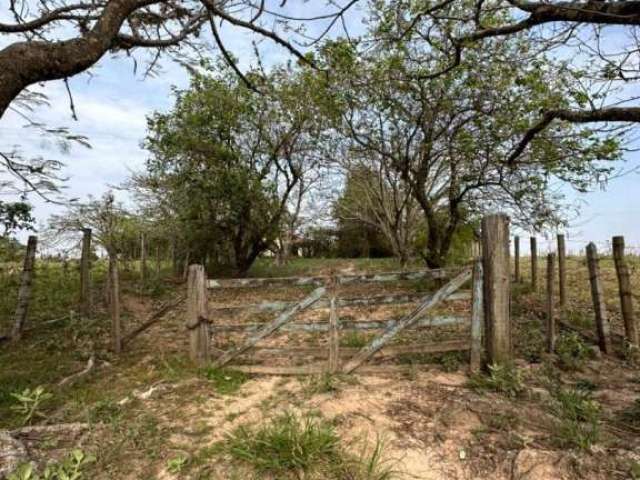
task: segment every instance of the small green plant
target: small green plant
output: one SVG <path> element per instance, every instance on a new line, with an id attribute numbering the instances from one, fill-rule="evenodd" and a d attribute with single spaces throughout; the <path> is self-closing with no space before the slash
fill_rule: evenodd
<path id="1" fill-rule="evenodd" d="M 364 333 L 357 331 L 349 331 L 340 336 L 340 346 L 348 348 L 361 348 L 368 344 L 370 339 L 370 336 Z"/>
<path id="2" fill-rule="evenodd" d="M 551 409 L 557 419 L 556 430 L 556 440 L 561 448 L 574 448 L 587 449 L 599 440 L 599 431 L 600 405 L 592 397 L 592 393 L 586 390 L 557 386 L 551 390 L 552 400 Z"/>
<path id="3" fill-rule="evenodd" d="M 309 395 L 328 393 L 332 393 L 338 391 L 339 379 L 337 375 L 327 372 L 309 377 L 306 390 Z"/>
<path id="4" fill-rule="evenodd" d="M 227 437 L 224 447 L 225 452 L 238 460 L 244 461 L 252 465 L 258 472 L 284 475 L 291 472 L 301 471 L 305 472 L 334 459 L 338 454 L 338 437 L 331 424 L 312 417 L 299 418 L 289 412 L 285 413 L 256 429 L 252 429 L 242 426 L 237 429 Z"/>
<path id="5" fill-rule="evenodd" d="M 632 405 L 621 412 L 620 415 L 621 420 L 635 427 L 640 427 L 640 398 L 637 398 Z"/>
<path id="6" fill-rule="evenodd" d="M 538 363 L 542 360 L 545 349 L 545 338 L 538 322 L 527 322 L 521 329 L 517 338 L 517 349 L 520 355 L 528 361 L 532 363 Z"/>
<path id="7" fill-rule="evenodd" d="M 476 390 L 489 390 L 501 393 L 511 398 L 515 398 L 521 395 L 525 389 L 521 372 L 514 364 L 494 364 L 489 365 L 489 375 L 479 374 L 473 375 L 469 381 L 469 385 Z"/>
<path id="8" fill-rule="evenodd" d="M 216 392 L 223 395 L 229 395 L 237 392 L 242 385 L 249 379 L 248 375 L 242 372 L 228 369 L 223 369 L 212 367 L 208 367 L 203 370 L 204 376 L 211 381 Z"/>
<path id="9" fill-rule="evenodd" d="M 168 460 L 167 463 L 167 471 L 172 474 L 178 474 L 183 471 L 184 467 L 188 464 L 188 456 L 181 454 L 177 456 Z"/>
<path id="10" fill-rule="evenodd" d="M 444 372 L 455 372 L 459 369 L 461 364 L 463 360 L 462 357 L 461 352 L 447 352 L 440 356 L 439 361 L 441 367 Z"/>
<path id="11" fill-rule="evenodd" d="M 630 478 L 633 480 L 640 480 L 640 462 L 633 460 L 630 464 L 629 470 Z"/>
<path id="12" fill-rule="evenodd" d="M 15 398 L 17 402 L 17 404 L 10 406 L 12 410 L 21 416 L 22 425 L 27 425 L 36 417 L 42 417 L 44 416 L 40 410 L 43 403 L 52 397 L 52 394 L 45 391 L 44 387 L 40 386 L 33 389 L 26 388 L 21 392 L 14 392 L 10 395 Z"/>
<path id="13" fill-rule="evenodd" d="M 592 350 L 588 347 L 577 333 L 573 332 L 565 332 L 560 335 L 556 341 L 555 350 L 558 357 L 559 366 L 564 369 L 574 371 L 583 369 L 587 360 L 592 357 Z"/>
<path id="14" fill-rule="evenodd" d="M 7 480 L 82 480 L 83 476 L 82 469 L 87 465 L 95 461 L 95 456 L 86 454 L 81 449 L 75 449 L 61 462 L 47 465 L 41 475 L 38 475 L 32 464 L 26 463 L 21 465 L 7 477 Z"/>

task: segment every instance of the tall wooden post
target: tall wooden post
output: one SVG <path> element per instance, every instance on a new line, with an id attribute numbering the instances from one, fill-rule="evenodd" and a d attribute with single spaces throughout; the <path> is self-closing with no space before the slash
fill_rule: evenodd
<path id="1" fill-rule="evenodd" d="M 147 258 L 144 232 L 141 232 L 140 237 L 140 278 L 142 289 L 144 286 L 146 281 L 147 273 Z"/>
<path id="2" fill-rule="evenodd" d="M 90 228 L 84 228 L 83 231 L 81 255 L 80 264 L 80 301 L 81 311 L 83 315 L 88 316 L 91 314 L 91 278 L 90 274 L 91 266 L 91 250 L 92 232 Z"/>
<path id="3" fill-rule="evenodd" d="M 18 295 L 18 300 L 14 318 L 14 322 L 11 339 L 15 341 L 20 339 L 27 319 L 28 311 L 31 298 L 35 260 L 35 256 L 37 247 L 37 236 L 29 236 L 22 270 Z"/>
<path id="4" fill-rule="evenodd" d="M 197 363 L 202 364 L 209 360 L 209 334 L 207 304 L 207 295 L 206 276 L 204 266 L 200 265 L 190 265 L 188 272 L 186 326 L 189 331 L 190 339 L 190 358 Z"/>
<path id="5" fill-rule="evenodd" d="M 610 326 L 605 304 L 602 286 L 600 278 L 597 250 L 595 244 L 592 242 L 587 245 L 586 250 L 587 259 L 591 289 L 592 300 L 595 314 L 596 330 L 598 336 L 599 346 L 602 352 L 609 354 L 613 352 L 612 347 L 610 333 Z"/>
<path id="6" fill-rule="evenodd" d="M 519 236 L 514 236 L 514 264 L 515 269 L 514 274 L 514 282 L 519 284 L 520 280 L 520 240 Z"/>
<path id="7" fill-rule="evenodd" d="M 556 337 L 556 325 L 554 313 L 554 278 L 555 256 L 552 252 L 547 257 L 547 301 L 547 350 L 549 353 L 553 353 L 555 349 Z"/>
<path id="8" fill-rule="evenodd" d="M 566 305 L 566 253 L 565 236 L 562 234 L 558 234 L 557 237 L 558 268 L 559 282 L 559 293 L 560 305 L 563 309 Z"/>
<path id="9" fill-rule="evenodd" d="M 486 215 L 482 220 L 482 241 L 484 284 L 484 308 L 487 358 L 490 363 L 501 363 L 510 362 L 512 355 L 510 313 L 510 271 L 509 248 L 509 218 L 503 214 Z"/>
<path id="10" fill-rule="evenodd" d="M 120 311 L 120 293 L 119 282 L 118 261 L 116 253 L 109 253 L 108 262 L 109 260 L 109 303 L 111 318 L 111 328 L 113 349 L 115 353 L 120 353 L 122 349 L 122 331 Z"/>
<path id="11" fill-rule="evenodd" d="M 483 307 L 483 276 L 482 261 L 481 257 L 477 257 L 474 261 L 472 283 L 472 301 L 471 324 L 471 339 L 470 362 L 470 371 L 474 373 L 479 371 L 481 367 L 482 357 L 482 350 L 483 334 L 482 336 L 484 314 Z"/>
<path id="12" fill-rule="evenodd" d="M 537 241 L 536 237 L 530 237 L 530 252 L 531 258 L 530 256 L 531 266 L 531 285 L 534 290 L 537 288 Z"/>
<path id="13" fill-rule="evenodd" d="M 614 236 L 612 240 L 614 261 L 617 275 L 622 316 L 624 321 L 626 338 L 628 343 L 635 346 L 639 346 L 638 332 L 634 314 L 629 270 L 626 262 L 624 250 L 625 246 L 623 236 Z"/>
<path id="14" fill-rule="evenodd" d="M 330 290 L 331 294 L 330 301 L 329 335 L 329 372 L 334 373 L 338 372 L 340 368 L 339 351 L 339 320 L 337 308 L 338 308 L 337 294 L 338 284 L 338 279 L 334 276 L 331 281 Z"/>

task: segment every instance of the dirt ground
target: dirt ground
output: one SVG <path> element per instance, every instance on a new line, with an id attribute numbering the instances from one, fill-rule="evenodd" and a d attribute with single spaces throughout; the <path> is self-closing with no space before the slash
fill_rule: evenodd
<path id="1" fill-rule="evenodd" d="M 251 376 L 232 392 L 218 392 L 214 382 L 184 358 L 188 348 L 183 309 L 177 308 L 137 338 L 120 358 L 99 356 L 96 370 L 69 389 L 64 400 L 48 411 L 44 424 L 83 423 L 88 429 L 64 435 L 27 434 L 21 437 L 32 458 L 43 462 L 64 456 L 73 446 L 95 453 L 97 461 L 89 467 L 87 479 L 161 479 L 184 478 L 202 479 L 267 478 L 251 476 L 243 465 L 216 450 L 216 445 L 239 426 L 259 425 L 286 411 L 323 418 L 335 425 L 347 450 L 364 453 L 379 441 L 384 447 L 384 457 L 399 479 L 451 480 L 464 479 L 640 479 L 640 421 L 626 415 L 640 396 L 640 376 L 637 363 L 628 359 L 602 357 L 589 346 L 590 356 L 575 369 L 560 368 L 557 357 L 530 351 L 544 324 L 544 302 L 542 294 L 520 286 L 514 290 L 515 349 L 522 388 L 516 396 L 471 385 L 466 354 L 418 356 L 402 360 L 403 372 L 337 376 L 327 391 L 313 387 L 318 379 L 305 376 Z M 553 388 L 580 388 L 587 385 L 599 407 L 598 439 L 585 448 L 568 445 L 562 436 L 565 432 L 554 407 Z M 290 300 L 305 295 L 304 290 L 237 290 L 211 293 L 210 305 L 254 303 L 263 300 Z M 123 302 L 130 325 L 141 323 L 158 305 L 129 294 Z M 400 316 L 411 308 L 410 304 L 393 307 L 356 309 L 340 313 L 355 318 L 379 319 Z M 465 338 L 465 327 L 413 331 L 412 339 L 429 341 L 448 338 Z M 278 335 L 273 344 L 324 345 L 324 335 Z M 393 285 L 342 292 L 350 296 L 424 289 L 424 285 Z M 242 340 L 240 334 L 223 334 L 213 340 L 217 348 L 224 349 Z M 170 471 L 169 460 L 182 456 L 189 466 L 178 473 Z M 469 303 L 455 302 L 439 313 L 464 313 Z M 561 314 L 569 320 L 587 308 L 576 299 L 569 312 Z M 328 313 L 319 309 L 298 320 L 321 319 Z M 250 316 L 215 319 L 220 322 L 256 321 Z M 580 281 L 575 279 L 571 289 L 580 292 L 571 298 L 584 298 Z M 83 369 L 85 358 L 74 361 L 71 371 Z"/>

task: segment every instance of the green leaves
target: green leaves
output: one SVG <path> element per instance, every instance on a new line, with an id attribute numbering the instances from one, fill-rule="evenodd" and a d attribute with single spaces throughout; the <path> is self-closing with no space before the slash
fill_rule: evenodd
<path id="1" fill-rule="evenodd" d="M 11 406 L 11 409 L 22 417 L 22 424 L 24 425 L 28 424 L 36 417 L 42 417 L 44 416 L 40 410 L 43 403 L 52 398 L 52 394 L 45 391 L 44 387 L 39 386 L 34 389 L 27 388 L 20 392 L 11 393 L 11 396 L 15 398 L 18 404 Z"/>

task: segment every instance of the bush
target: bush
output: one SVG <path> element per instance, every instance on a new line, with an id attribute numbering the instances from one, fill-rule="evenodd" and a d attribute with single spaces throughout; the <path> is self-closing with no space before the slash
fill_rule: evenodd
<path id="1" fill-rule="evenodd" d="M 472 375 L 468 385 L 477 390 L 489 390 L 501 393 L 511 398 L 515 398 L 519 396 L 524 392 L 525 388 L 523 383 L 521 371 L 512 364 L 491 364 L 489 367 L 489 375 L 479 374 Z"/>
<path id="2" fill-rule="evenodd" d="M 568 333 L 562 333 L 557 339 L 555 348 L 559 363 L 561 368 L 574 371 L 583 369 L 587 360 L 592 357 L 592 350 L 587 346 L 579 335 L 573 331 Z"/>
<path id="3" fill-rule="evenodd" d="M 558 420 L 556 427 L 556 438 L 560 447 L 587 449 L 598 441 L 600 431 L 599 427 L 600 405 L 592 398 L 591 391 L 580 389 L 557 387 L 551 391 L 552 397 L 552 411 Z"/>

